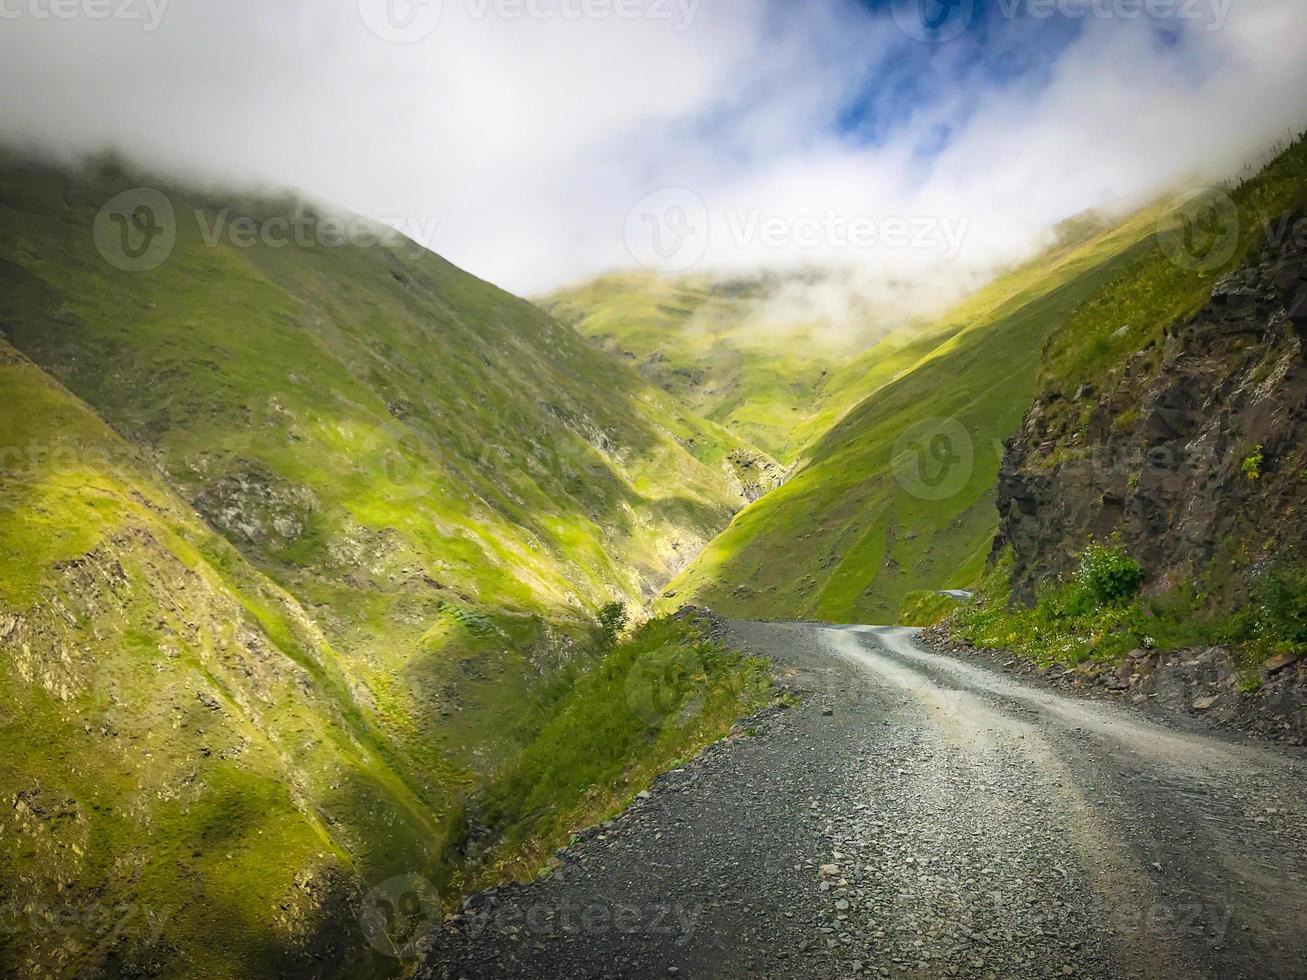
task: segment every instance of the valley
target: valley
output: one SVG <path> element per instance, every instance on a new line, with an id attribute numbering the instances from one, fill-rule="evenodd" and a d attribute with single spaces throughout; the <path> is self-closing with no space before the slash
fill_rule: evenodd
<path id="1" fill-rule="evenodd" d="M 1185 787 L 1157 786 L 1091 820 L 1087 801 L 1174 762 L 1212 793 L 1242 786 L 1289 827 L 1296 755 L 1185 732 L 1202 713 L 1290 743 L 1303 742 L 1300 516 L 1303 245 L 1264 232 L 1307 204 L 1302 140 L 1228 193 L 1248 234 L 1219 264 L 1174 262 L 1165 200 L 1116 217 L 1091 212 L 1052 231 L 1047 248 L 938 315 L 889 324 L 874 308 L 834 336 L 823 318 L 776 320 L 776 297 L 811 281 L 610 275 L 529 304 L 387 233 L 349 241 L 204 235 L 219 215 L 267 229 L 292 213 L 325 223 L 331 212 L 300 200 L 190 189 L 104 159 L 67 169 L 12 155 L 0 164 L 0 467 L 0 615 L 5 888 L 11 922 L 0 959 L 15 975 L 395 975 L 533 975 L 604 972 L 613 936 L 484 932 L 482 914 L 540 894 L 611 911 L 618 889 L 677 921 L 671 887 L 688 880 L 697 903 L 681 946 L 635 927 L 622 964 L 635 975 L 832 975 L 857 963 L 946 964 L 980 977 L 998 961 L 1025 975 L 1174 975 L 1175 965 L 1101 926 L 1070 927 L 1127 892 L 1170 910 L 1189 892 L 1238 928 L 1199 950 L 1210 976 L 1292 975 L 1291 939 L 1260 924 L 1272 906 L 1246 852 L 1231 850 L 1229 881 L 1205 880 L 1168 835 L 1130 830 L 1128 858 L 1096 863 L 1133 810 L 1188 805 Z M 1058 908 L 1015 923 L 983 894 L 952 894 L 937 877 L 864 862 L 837 877 L 824 871 L 900 822 L 929 827 L 926 785 L 941 774 L 958 792 L 929 806 L 967 809 L 971 836 L 912 843 L 913 861 L 989 866 L 1015 843 L 982 830 L 1019 806 L 1053 807 L 1065 819 L 991 891 L 1034 909 L 1055 860 L 1069 892 Z M 921 650 L 909 634 L 756 624 L 760 621 L 944 624 L 955 652 L 998 651 L 1147 707 L 1151 650 L 1229 666 L 1185 680 L 1172 730 L 1124 719 L 1130 708 L 1070 707 Z M 143 270 L 101 233 L 106 202 L 162 200 L 177 216 L 163 260 Z M 1187 484 L 1163 464 L 1133 473 L 1092 462 L 1201 440 L 1208 466 Z M 917 902 L 912 881 L 973 917 L 965 930 Z M 864 786 L 848 779 L 884 751 L 900 760 Z M 1214 831 L 1185 809 L 1186 833 L 1234 837 L 1235 814 Z M 1135 769 L 1108 762 L 1120 727 Z M 1069 767 L 1097 774 L 1073 790 L 1057 781 Z M 106 933 L 96 916 L 106 908 L 126 925 Z"/>

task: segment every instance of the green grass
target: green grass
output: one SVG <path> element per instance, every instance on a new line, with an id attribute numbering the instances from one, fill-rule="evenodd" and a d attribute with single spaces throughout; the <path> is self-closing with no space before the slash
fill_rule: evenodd
<path id="1" fill-rule="evenodd" d="M 897 625 L 922 628 L 934 626 L 943 621 L 961 605 L 960 599 L 935 591 L 922 591 L 910 593 L 905 597 L 896 621 Z"/>
<path id="2" fill-rule="evenodd" d="M 1234 566 L 1212 565 L 1196 585 L 1177 586 L 1159 594 L 1139 595 L 1137 582 L 1128 590 L 1103 589 L 1096 570 L 1105 554 L 1112 556 L 1112 563 L 1130 565 L 1130 559 L 1114 549 L 1092 546 L 1085 553 L 1078 573 L 1063 581 L 1046 583 L 1033 607 L 1013 602 L 1011 592 L 1012 554 L 1007 550 L 985 575 L 974 603 L 957 609 L 946 618 L 951 632 L 982 648 L 1007 650 L 1042 666 L 1092 663 L 1115 664 L 1137 649 L 1155 649 L 1164 652 L 1221 644 L 1231 647 L 1247 688 L 1257 686 L 1261 663 L 1277 653 L 1307 654 L 1307 569 L 1297 565 L 1267 568 L 1250 582 L 1231 590 L 1231 580 L 1242 577 Z"/>
<path id="3" fill-rule="evenodd" d="M 820 410 L 830 411 L 826 387 L 831 374 L 888 331 L 870 316 L 853 330 L 845 323 L 834 327 L 815 318 L 778 313 L 777 297 L 787 286 L 784 280 L 764 278 L 726 283 L 695 277 L 666 278 L 652 273 L 625 273 L 606 276 L 542 299 L 541 305 L 701 415 L 784 463 L 792 462 L 802 445 L 802 432 Z M 840 409 L 848 407 L 850 397 L 832 399 Z"/>
<path id="4" fill-rule="evenodd" d="M 997 528 L 994 492 L 1004 440 L 1015 432 L 1034 395 L 1044 343 L 1065 320 L 1144 249 L 1156 225 L 1156 211 L 1145 211 L 1103 231 L 1100 221 L 1061 241 L 1043 257 L 1000 278 L 934 324 L 905 326 L 832 381 L 862 395 L 863 400 L 805 446 L 799 455 L 803 465 L 788 483 L 744 510 L 691 567 L 674 580 L 662 599 L 664 609 L 692 600 L 729 615 L 807 618 L 849 622 L 893 622 L 910 592 L 966 587 L 981 575 Z M 937 447 L 947 450 L 938 461 L 931 455 Z"/>
<path id="5" fill-rule="evenodd" d="M 292 972 L 333 943 L 348 948 L 343 974 L 392 973 L 399 964 L 371 954 L 359 936 L 352 902 L 374 882 L 416 873 L 447 887 L 446 838 L 461 801 L 534 739 L 530 707 L 557 674 L 584 659 L 594 613 L 614 598 L 637 604 L 743 506 L 729 456 L 745 447 L 532 306 L 427 255 L 400 248 L 205 245 L 192 214 L 229 208 L 266 219 L 292 202 L 217 198 L 162 184 L 179 217 L 177 250 L 158 270 L 127 274 L 102 259 L 91 232 L 98 208 L 120 190 L 150 181 L 110 165 L 70 174 L 5 158 L 0 174 L 0 630 L 16 623 L 18 651 L 0 666 L 0 716 L 25 722 L 0 728 L 0 796 L 30 794 L 39 816 L 0 837 L 4 890 L 48 911 L 112 902 L 168 914 L 158 944 L 94 936 L 66 949 L 54 930 L 4 937 L 0 961 L 9 972 L 60 962 L 74 975 L 155 968 L 165 976 L 242 976 Z"/>
<path id="6" fill-rule="evenodd" d="M 297 950 L 349 925 L 349 881 L 419 868 L 436 875 L 440 838 L 433 814 L 453 806 L 452 794 L 418 796 L 375 748 L 383 741 L 366 719 L 328 646 L 293 600 L 199 522 L 129 447 L 71 395 L 0 342 L 0 443 L 26 447 L 26 459 L 0 475 L 0 618 L 11 630 L 0 672 L 0 752 L 6 760 L 2 791 L 10 802 L 3 844 L 6 894 L 24 905 L 24 922 L 68 921 L 6 935 L 0 945 L 5 970 L 26 975 L 34 964 L 69 976 L 158 964 L 167 975 L 244 976 L 299 962 Z M 131 927 L 106 926 L 94 910 L 107 908 Z M 61 450 L 33 456 L 33 444 Z M 316 887 L 312 903 L 298 882 Z"/>
<path id="7" fill-rule="evenodd" d="M 767 663 L 738 655 L 706 637 L 704 620 L 663 618 L 644 625 L 628 640 L 620 643 L 556 699 L 542 705 L 538 733 L 523 753 L 477 797 L 474 808 L 478 824 L 494 834 L 495 846 L 464 870 L 477 885 L 533 876 L 576 830 L 601 822 L 627 805 L 658 773 L 692 757 L 770 699 L 771 682 Z"/>
<path id="8" fill-rule="evenodd" d="M 1262 245 L 1286 213 L 1307 204 L 1307 138 L 1299 137 L 1254 175 L 1213 195 L 1209 206 L 1196 205 L 1198 215 L 1207 214 L 1216 233 L 1185 239 L 1187 249 L 1177 262 L 1175 239 L 1170 235 L 1150 243 L 1111 284 L 1082 307 L 1050 341 L 1040 386 L 1067 394 L 1083 383 L 1101 384 L 1129 356 L 1158 340 L 1167 328 L 1200 310 L 1208 301 L 1218 279 L 1247 261 Z M 1158 226 L 1168 231 L 1178 228 L 1177 219 L 1164 212 Z"/>

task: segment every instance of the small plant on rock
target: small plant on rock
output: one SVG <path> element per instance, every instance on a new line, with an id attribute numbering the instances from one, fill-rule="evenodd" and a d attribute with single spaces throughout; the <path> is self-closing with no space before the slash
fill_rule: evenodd
<path id="1" fill-rule="evenodd" d="M 1263 446 L 1259 444 L 1253 450 L 1241 463 L 1241 469 L 1245 477 L 1252 482 L 1260 479 L 1262 474 L 1262 466 L 1265 460 Z"/>
<path id="2" fill-rule="evenodd" d="M 1117 604 L 1133 598 L 1139 593 L 1143 585 L 1144 575 L 1139 563 L 1119 549 L 1094 544 L 1085 552 L 1076 575 L 1076 581 L 1087 597 L 1102 605 Z"/>

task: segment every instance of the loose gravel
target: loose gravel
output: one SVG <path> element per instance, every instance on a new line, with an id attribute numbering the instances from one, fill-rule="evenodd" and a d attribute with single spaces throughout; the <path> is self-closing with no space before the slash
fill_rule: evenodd
<path id="1" fill-rule="evenodd" d="M 558 854 L 558 868 L 548 879 L 478 895 L 431 937 L 419 977 L 970 977 L 1307 977 L 1307 765 L 1302 754 L 1253 742 L 1168 728 L 1112 705 L 1075 701 L 927 651 L 905 630 L 734 623 L 730 641 L 775 662 L 779 683 L 799 697 L 795 708 L 770 711 L 684 769 L 664 775 L 630 810 Z"/>

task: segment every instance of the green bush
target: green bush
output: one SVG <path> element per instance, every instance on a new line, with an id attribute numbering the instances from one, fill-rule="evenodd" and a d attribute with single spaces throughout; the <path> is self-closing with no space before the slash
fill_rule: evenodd
<path id="1" fill-rule="evenodd" d="M 1120 550 L 1094 544 L 1086 551 L 1076 574 L 1076 582 L 1086 595 L 1100 606 L 1120 603 L 1133 598 L 1140 592 L 1145 578 L 1140 564 Z M 1081 606 L 1081 612 L 1089 610 Z"/>
<path id="2" fill-rule="evenodd" d="M 909 593 L 905 598 L 897 618 L 898 625 L 903 626 L 924 628 L 934 626 L 943 620 L 962 604 L 959 599 L 933 591 L 918 591 Z"/>
<path id="3" fill-rule="evenodd" d="M 627 626 L 629 617 L 625 604 L 619 601 L 613 601 L 602 607 L 597 616 L 597 622 L 600 630 L 609 644 L 612 644 Z"/>
<path id="4" fill-rule="evenodd" d="M 1241 463 L 1241 469 L 1246 478 L 1252 481 L 1260 480 L 1262 473 L 1262 466 L 1265 461 L 1264 446 L 1258 445 L 1253 450 Z"/>
<path id="5" fill-rule="evenodd" d="M 1307 564 L 1288 564 L 1256 576 L 1249 589 L 1230 589 L 1231 571 L 1216 562 L 1192 582 L 1183 583 L 1159 595 L 1144 597 L 1139 592 L 1143 577 L 1137 562 L 1117 550 L 1095 545 L 1086 552 L 1074 578 L 1043 588 L 1034 607 L 1011 602 L 1012 554 L 1006 550 L 982 581 L 975 604 L 958 608 L 947 620 L 952 631 L 983 648 L 1004 649 L 1042 664 L 1076 664 L 1088 660 L 1114 662 L 1136 648 L 1170 650 L 1217 645 L 1230 646 L 1251 685 L 1264 658 L 1279 652 L 1307 653 Z"/>
<path id="6" fill-rule="evenodd" d="M 1262 652 L 1285 650 L 1307 650 L 1307 568 L 1298 567 L 1293 569 L 1279 569 L 1262 574 L 1255 582 L 1250 601 L 1237 618 L 1236 631 Z"/>

